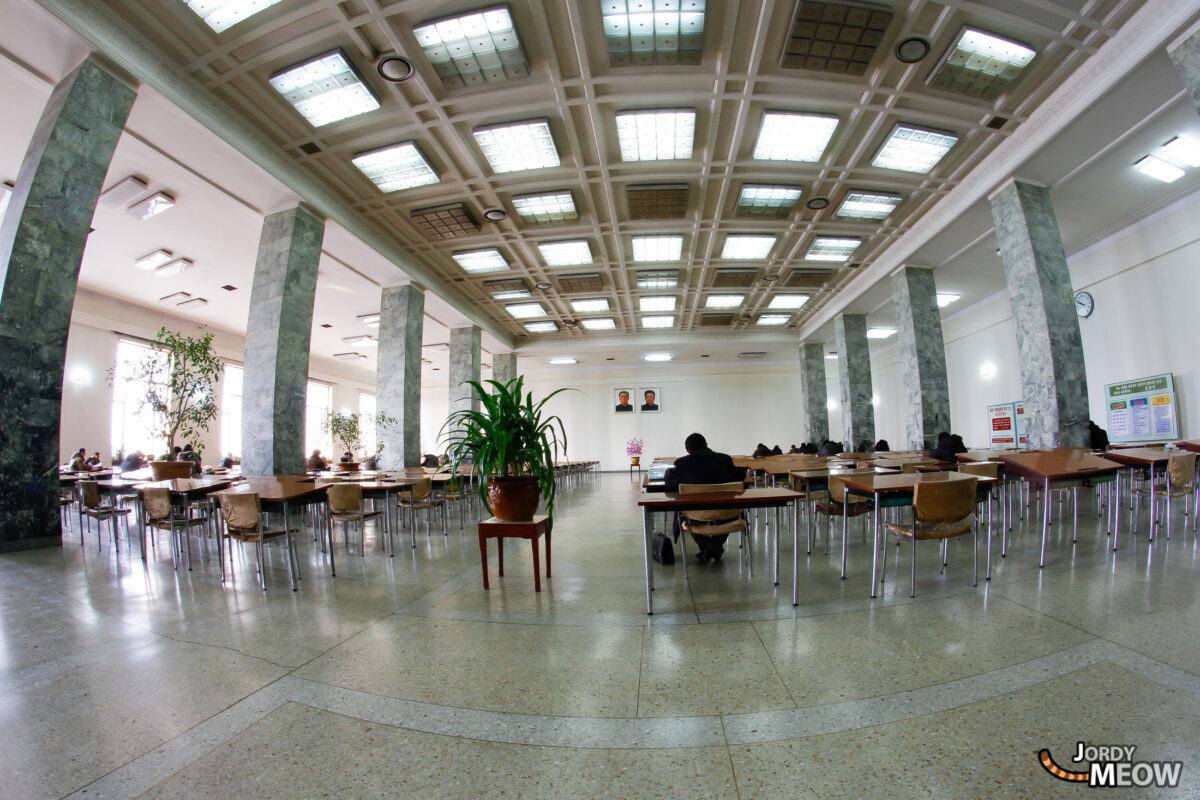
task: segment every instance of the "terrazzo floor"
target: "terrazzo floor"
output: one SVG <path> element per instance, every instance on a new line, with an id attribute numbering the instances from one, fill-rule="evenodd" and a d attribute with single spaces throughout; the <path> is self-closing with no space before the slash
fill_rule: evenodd
<path id="1" fill-rule="evenodd" d="M 222 586 L 217 563 L 196 559 L 192 573 L 173 571 L 165 536 L 144 567 L 137 549 L 69 531 L 62 548 L 0 556 L 0 798 L 597 798 L 897 798 L 1200 797 L 1200 538 L 1176 525 L 1171 539 L 1124 534 L 1115 555 L 1083 496 L 1078 544 L 1071 544 L 1070 521 L 1052 526 L 1045 569 L 1037 568 L 1040 528 L 1018 520 L 1006 559 L 995 550 L 993 580 L 972 586 L 969 537 L 952 541 L 947 574 L 939 574 L 936 544 L 918 547 L 917 599 L 908 598 L 909 549 L 891 547 L 884 591 L 870 600 L 871 546 L 851 531 L 846 581 L 839 579 L 840 541 L 800 555 L 799 606 L 792 607 L 790 524 L 782 544 L 780 586 L 771 584 L 772 538 L 763 527 L 754 534 L 755 577 L 731 540 L 724 561 L 714 565 L 656 566 L 655 616 L 646 617 L 637 488 L 623 472 L 596 476 L 561 495 L 553 539 L 553 575 L 536 595 L 528 542 L 509 539 L 502 579 L 491 542 L 491 591 L 483 591 L 472 523 L 407 542 L 389 559 L 369 527 L 365 556 L 340 544 L 336 579 L 309 537 L 300 541 L 303 579 L 298 592 L 289 591 L 282 550 L 273 553 L 268 592 L 258 589 L 251 560 L 240 559 L 232 585 Z M 1046 747 L 1064 769 L 1087 770 L 1071 761 L 1077 743 L 1137 745 L 1136 760 L 1184 762 L 1178 788 L 1100 789 L 1060 781 L 1041 768 L 1036 753 Z"/>

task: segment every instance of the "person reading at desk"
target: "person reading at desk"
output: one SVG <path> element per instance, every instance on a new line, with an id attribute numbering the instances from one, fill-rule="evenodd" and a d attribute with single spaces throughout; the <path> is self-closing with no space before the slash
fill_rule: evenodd
<path id="1" fill-rule="evenodd" d="M 77 472 L 88 471 L 88 467 L 86 461 L 86 448 L 80 448 L 73 456 L 69 469 Z"/>
<path id="2" fill-rule="evenodd" d="M 699 433 L 692 433 L 685 440 L 687 455 L 676 460 L 673 467 L 667 471 L 664 477 L 664 484 L 666 492 L 677 492 L 680 484 L 722 483 L 745 480 L 747 469 L 736 467 L 728 454 L 712 451 L 708 446 L 705 437 Z M 729 534 L 707 535 L 692 536 L 698 548 L 697 557 L 702 563 L 719 561 L 723 555 L 724 544 Z M 731 518 L 738 517 L 735 512 Z M 680 533 L 676 527 L 676 536 Z"/>
<path id="3" fill-rule="evenodd" d="M 100 469 L 103 465 L 100 457 L 100 453 L 96 451 L 93 456 L 87 459 L 86 466 L 90 469 Z"/>
<path id="4" fill-rule="evenodd" d="M 321 455 L 321 451 L 316 448 L 306 462 L 306 471 L 324 471 L 327 467 L 325 459 Z"/>

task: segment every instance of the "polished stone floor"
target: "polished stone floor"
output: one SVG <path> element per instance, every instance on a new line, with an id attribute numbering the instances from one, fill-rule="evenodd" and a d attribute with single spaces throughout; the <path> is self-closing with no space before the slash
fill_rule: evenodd
<path id="1" fill-rule="evenodd" d="M 310 539 L 300 543 L 303 577 L 298 593 L 289 591 L 282 551 L 273 552 L 269 591 L 257 588 L 249 549 L 231 586 L 222 586 L 216 561 L 176 574 L 163 537 L 146 568 L 134 547 L 67 533 L 64 548 L 0 556 L 0 798 L 363 798 L 367 797 L 998 798 L 1081 796 L 1096 791 L 1054 779 L 1037 761 L 1043 747 L 1067 770 L 1078 743 L 1137 745 L 1135 760 L 1183 760 L 1179 789 L 1105 790 L 1105 797 L 1200 797 L 1200 543 L 1189 530 L 1155 538 L 1124 535 L 1115 555 L 1089 509 L 1082 509 L 1079 543 L 1071 544 L 1070 523 L 1052 526 L 1045 569 L 1038 569 L 1039 526 L 1017 521 L 1007 558 L 996 556 L 993 580 L 972 587 L 969 537 L 952 541 L 947 574 L 939 575 L 936 543 L 918 547 L 917 599 L 908 598 L 909 548 L 889 550 L 887 583 L 879 599 L 868 598 L 871 547 L 852 529 L 847 580 L 839 579 L 840 541 L 800 556 L 799 606 L 792 607 L 790 525 L 785 526 L 780 586 L 771 583 L 772 538 L 765 526 L 754 533 L 755 575 L 750 577 L 734 541 L 718 565 L 656 567 L 655 616 L 645 616 L 640 520 L 628 475 L 604 474 L 562 495 L 553 541 L 553 575 L 535 595 L 529 543 L 509 539 L 502 579 L 491 542 L 492 590 L 483 591 L 473 526 L 425 536 L 388 559 L 369 528 L 365 557 L 340 545 L 336 579 Z"/>

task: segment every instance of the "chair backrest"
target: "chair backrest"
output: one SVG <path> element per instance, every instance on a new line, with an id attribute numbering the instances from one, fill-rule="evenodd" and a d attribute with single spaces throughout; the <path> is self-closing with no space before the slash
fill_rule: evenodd
<path id="1" fill-rule="evenodd" d="M 261 514 L 261 501 L 258 493 L 219 493 L 218 497 L 225 522 L 229 527 L 241 530 L 256 530 L 260 524 Z"/>
<path id="2" fill-rule="evenodd" d="M 973 477 L 963 480 L 918 480 L 915 486 L 913 502 L 915 515 L 918 521 L 929 523 L 945 523 L 959 521 L 970 515 L 975 509 L 978 478 Z"/>
<path id="3" fill-rule="evenodd" d="M 936 466 L 939 462 L 933 459 L 919 459 L 917 460 L 905 461 L 901 463 L 901 474 L 908 474 L 917 472 L 917 467 L 932 466 Z"/>
<path id="4" fill-rule="evenodd" d="M 678 494 L 687 494 L 721 492 L 742 493 L 745 488 L 745 484 L 741 482 L 726 482 L 724 483 L 700 484 L 679 484 L 678 489 Z M 700 522 L 708 522 L 714 520 L 728 519 L 739 515 L 743 509 L 739 507 L 706 510 L 695 510 L 682 512 L 686 518 Z"/>
<path id="5" fill-rule="evenodd" d="M 868 470 L 858 470 L 851 472 L 844 472 L 839 475 L 830 475 L 828 481 L 828 491 L 832 502 L 839 504 L 846 502 L 845 489 L 843 478 L 852 475 L 859 475 L 874 474 L 874 469 Z M 848 502 L 866 502 L 866 498 L 858 497 L 851 497 Z"/>
<path id="6" fill-rule="evenodd" d="M 344 514 L 355 513 L 361 510 L 362 498 L 362 487 L 354 483 L 343 483 L 329 486 L 326 491 L 331 512 Z"/>
<path id="7" fill-rule="evenodd" d="M 98 484 L 94 481 L 79 481 L 78 484 L 81 489 L 82 497 L 84 506 L 89 509 L 95 509 L 100 507 L 100 498 Z"/>
<path id="8" fill-rule="evenodd" d="M 981 477 L 998 478 L 1000 464 L 997 462 L 977 462 L 973 463 L 962 463 L 958 465 L 957 471 L 961 473 L 976 475 Z"/>
<path id="9" fill-rule="evenodd" d="M 185 461 L 154 461 L 150 463 L 152 471 L 154 481 L 191 477 L 193 466 L 191 462 Z"/>
<path id="10" fill-rule="evenodd" d="M 411 498 L 415 501 L 419 501 L 428 498 L 431 493 L 432 485 L 432 479 L 428 478 L 424 478 L 417 480 L 412 489 Z"/>
<path id="11" fill-rule="evenodd" d="M 1172 486 L 1188 486 L 1195 480 L 1196 472 L 1196 462 L 1197 454 L 1193 452 L 1173 452 L 1169 458 L 1167 472 Z"/>
<path id="12" fill-rule="evenodd" d="M 168 519 L 171 515 L 170 490 L 156 487 L 146 489 L 143 494 L 144 503 L 147 514 L 150 519 L 155 521 Z"/>

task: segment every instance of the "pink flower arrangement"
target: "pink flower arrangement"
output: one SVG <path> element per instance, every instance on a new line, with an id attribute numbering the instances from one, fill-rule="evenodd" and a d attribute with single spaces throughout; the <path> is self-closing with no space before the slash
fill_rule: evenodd
<path id="1" fill-rule="evenodd" d="M 644 445 L 643 440 L 635 437 L 626 442 L 626 452 L 628 456 L 638 456 L 642 454 Z"/>

